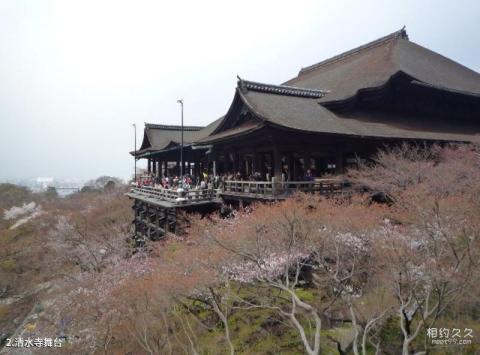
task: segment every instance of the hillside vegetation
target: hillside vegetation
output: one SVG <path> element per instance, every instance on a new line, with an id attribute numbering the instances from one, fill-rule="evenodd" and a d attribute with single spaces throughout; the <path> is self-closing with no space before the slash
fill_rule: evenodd
<path id="1" fill-rule="evenodd" d="M 5 212 L 0 227 L 0 240 L 3 246 L 0 253 L 0 340 L 21 336 L 61 337 L 66 340 L 56 353 L 75 354 L 453 354 L 477 354 L 480 350 L 480 288 L 479 284 L 480 236 L 480 158 L 477 146 L 437 147 L 429 148 L 402 146 L 378 153 L 374 161 L 349 172 L 346 177 L 353 182 L 352 191 L 333 198 L 301 194 L 283 202 L 253 205 L 238 211 L 234 218 L 223 219 L 215 214 L 205 217 L 190 215 L 188 232 L 180 237 L 171 235 L 140 250 L 131 243 L 132 207 L 121 187 L 102 192 L 77 194 L 65 199 L 40 198 L 13 186 L 0 186 L 1 207 Z M 456 343 L 438 344 L 433 328 L 452 339 L 454 328 L 462 331 Z M 16 227 L 17 220 L 36 213 L 33 217 Z M 36 353 L 50 353 L 44 349 L 32 349 Z M 459 339 L 472 341 L 459 345 Z M 24 214 L 12 207 L 28 210 Z"/>

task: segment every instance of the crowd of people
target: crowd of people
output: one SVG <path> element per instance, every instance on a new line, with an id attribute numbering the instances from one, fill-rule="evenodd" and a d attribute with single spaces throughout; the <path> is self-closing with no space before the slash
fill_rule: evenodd
<path id="1" fill-rule="evenodd" d="M 185 190 L 194 189 L 214 189 L 223 188 L 225 181 L 271 181 L 271 176 L 269 172 L 262 176 L 260 172 L 256 171 L 247 176 L 239 172 L 213 175 L 208 173 L 207 171 L 203 171 L 200 175 L 195 175 L 187 174 L 182 177 L 174 175 L 160 177 L 150 174 L 142 177 L 137 183 L 138 186 L 150 186 L 160 188 L 171 189 L 175 190 L 181 188 Z M 314 181 L 314 176 L 309 168 L 302 179 L 305 181 Z M 288 175 L 285 171 L 282 175 L 282 181 L 288 181 Z"/>
<path id="2" fill-rule="evenodd" d="M 232 171 L 225 174 L 212 175 L 205 171 L 198 175 L 187 174 L 182 177 L 175 175 L 157 177 L 153 174 L 149 174 L 141 177 L 137 183 L 138 186 L 148 186 L 175 190 L 181 188 L 186 190 L 191 189 L 212 189 L 223 188 L 225 181 L 261 181 L 265 179 L 271 180 L 269 174 L 264 178 L 262 180 L 262 175 L 258 172 L 254 172 L 247 176 L 239 172 L 233 173 Z"/>

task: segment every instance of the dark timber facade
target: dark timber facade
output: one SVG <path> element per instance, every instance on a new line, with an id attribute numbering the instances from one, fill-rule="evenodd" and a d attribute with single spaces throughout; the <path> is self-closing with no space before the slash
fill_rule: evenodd
<path id="1" fill-rule="evenodd" d="M 309 170 L 315 178 L 342 173 L 346 167 L 355 163 L 357 157 L 368 158 L 381 147 L 405 141 L 423 143 L 468 142 L 475 140 L 480 132 L 480 74 L 410 41 L 407 32 L 403 29 L 372 42 L 300 70 L 297 76 L 280 85 L 272 85 L 239 79 L 231 105 L 226 114 L 206 127 L 185 127 L 184 170 L 195 175 L 205 170 L 214 175 L 233 173 L 246 177 L 255 172 L 260 174 L 262 181 L 270 184 L 265 191 L 275 190 L 287 182 L 302 182 Z M 180 127 L 146 124 L 143 144 L 136 154 L 137 159 L 147 159 L 149 173 L 159 176 L 179 171 L 179 147 Z"/>

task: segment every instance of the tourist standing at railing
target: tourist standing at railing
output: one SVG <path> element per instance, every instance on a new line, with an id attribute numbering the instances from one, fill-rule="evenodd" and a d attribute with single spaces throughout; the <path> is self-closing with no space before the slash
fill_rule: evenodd
<path id="1" fill-rule="evenodd" d="M 220 182 L 221 178 L 220 175 L 216 175 L 213 179 L 213 188 L 218 189 L 220 186 Z"/>
<path id="2" fill-rule="evenodd" d="M 190 176 L 188 175 L 184 178 L 184 182 L 185 188 L 190 189 L 192 184 L 192 180 Z"/>
<path id="3" fill-rule="evenodd" d="M 304 181 L 313 181 L 314 179 L 312 173 L 310 169 L 308 169 L 304 177 Z"/>
<path id="4" fill-rule="evenodd" d="M 225 175 L 221 175 L 219 179 L 219 186 L 216 188 L 219 188 L 223 190 L 225 186 L 225 182 L 228 178 L 227 179 L 227 175 L 223 174 Z"/>

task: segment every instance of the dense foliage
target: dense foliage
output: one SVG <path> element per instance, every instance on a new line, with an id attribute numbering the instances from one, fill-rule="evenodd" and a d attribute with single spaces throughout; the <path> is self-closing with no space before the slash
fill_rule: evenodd
<path id="1" fill-rule="evenodd" d="M 160 354 L 222 354 L 226 353 L 261 354 L 351 354 L 477 353 L 480 333 L 479 319 L 480 201 L 480 158 L 475 146 L 441 147 L 412 147 L 407 145 L 379 152 L 374 161 L 347 174 L 354 184 L 352 191 L 333 198 L 314 195 L 298 195 L 283 202 L 253 205 L 230 218 L 190 216 L 190 226 L 186 235 L 148 244 L 144 250 L 135 250 L 129 242 L 131 215 L 130 204 L 119 189 L 107 193 L 83 194 L 42 204 L 42 214 L 13 229 L 16 218 L 5 220 L 0 236 L 7 251 L 0 255 L 0 268 L 8 289 L 1 297 L 24 296 L 13 303 L 0 302 L 0 319 L 10 320 L 0 324 L 2 337 L 12 337 L 20 331 L 33 336 L 66 337 L 63 353 Z M 428 328 L 472 329 L 472 344 L 443 347 L 432 343 Z M 379 192 L 385 193 L 387 203 L 375 203 L 371 196 Z"/>

